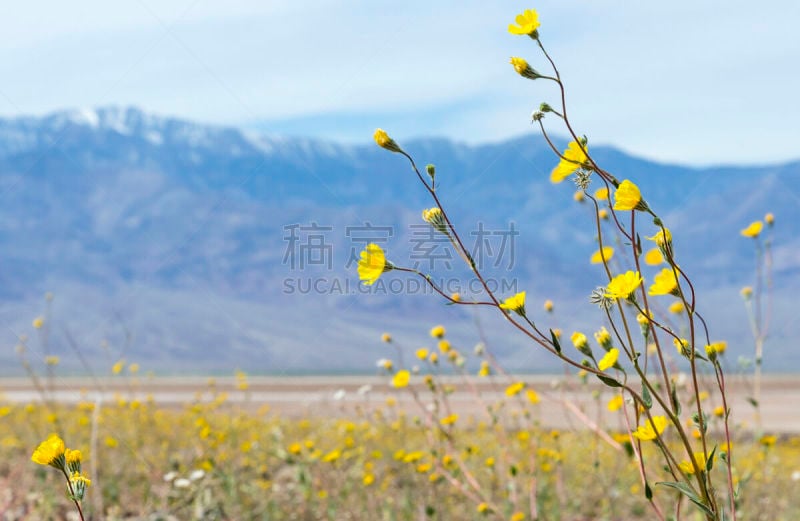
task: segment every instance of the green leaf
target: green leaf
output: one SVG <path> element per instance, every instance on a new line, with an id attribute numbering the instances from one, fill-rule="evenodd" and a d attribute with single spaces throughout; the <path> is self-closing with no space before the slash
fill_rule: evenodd
<path id="1" fill-rule="evenodd" d="M 653 494 L 652 490 L 649 484 L 649 483 L 646 482 L 645 485 L 645 495 L 648 500 L 652 500 Z"/>
<path id="2" fill-rule="evenodd" d="M 671 391 L 671 398 L 674 405 L 675 411 L 676 416 L 680 416 L 681 412 L 681 405 L 677 395 L 677 390 L 675 386 L 672 386 Z"/>
<path id="3" fill-rule="evenodd" d="M 710 472 L 713 468 L 714 456 L 717 449 L 717 446 L 715 445 L 710 454 L 708 459 L 706 463 L 706 471 Z"/>
<path id="4" fill-rule="evenodd" d="M 758 401 L 751 397 L 748 397 L 747 400 L 753 407 L 758 408 L 759 406 Z"/>
<path id="5" fill-rule="evenodd" d="M 599 379 L 606 385 L 610 387 L 615 388 L 622 387 L 622 384 L 621 384 L 616 380 L 612 378 L 602 375 L 597 375 L 598 379 Z"/>
<path id="6" fill-rule="evenodd" d="M 553 344 L 556 351 L 556 352 L 560 354 L 562 350 L 560 344 L 560 342 L 557 336 L 552 329 L 550 329 L 551 339 Z"/>
<path id="7" fill-rule="evenodd" d="M 647 386 L 645 385 L 642 389 L 642 398 L 644 405 L 647 409 L 651 409 L 652 407 L 652 398 L 649 391 Z"/>
<path id="8" fill-rule="evenodd" d="M 702 511 L 711 518 L 715 517 L 714 513 L 710 510 L 708 506 L 703 503 L 699 496 L 696 495 L 686 483 L 678 482 L 657 482 L 656 485 L 660 485 L 676 489 L 683 494 Z"/>

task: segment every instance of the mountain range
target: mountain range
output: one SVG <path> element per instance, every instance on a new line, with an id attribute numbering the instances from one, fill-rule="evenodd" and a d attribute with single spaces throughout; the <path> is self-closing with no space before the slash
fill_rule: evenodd
<path id="1" fill-rule="evenodd" d="M 421 222 L 420 211 L 432 204 L 405 159 L 369 143 L 358 147 L 310 139 L 282 137 L 152 115 L 134 108 L 102 108 L 0 120 L 0 318 L 5 326 L 0 347 L 0 376 L 22 372 L 14 347 L 26 338 L 27 354 L 38 365 L 46 354 L 59 354 L 63 372 L 86 372 L 75 353 L 77 348 L 94 372 L 104 374 L 120 357 L 160 374 L 229 373 L 238 367 L 254 373 L 373 372 L 375 360 L 432 343 L 426 331 L 439 322 L 447 327 L 454 343 L 467 352 L 482 338 L 513 369 L 539 372 L 559 370 L 560 364 L 527 343 L 494 313 L 454 306 L 420 290 L 420 279 L 387 272 L 370 292 L 358 285 L 353 260 L 368 240 L 379 242 L 395 264 L 422 268 L 451 289 L 470 295 L 470 276 L 453 252 Z M 480 255 L 488 276 L 507 291 L 527 290 L 529 310 L 547 327 L 592 332 L 604 322 L 587 298 L 593 288 L 603 284 L 603 271 L 587 262 L 596 247 L 592 216 L 587 206 L 573 201 L 574 184 L 552 185 L 548 178 L 557 158 L 536 132 L 515 139 L 475 146 L 439 139 L 419 139 L 402 145 L 420 164 L 435 163 L 438 195 L 471 249 Z M 800 163 L 700 168 L 654 162 L 590 143 L 594 158 L 619 179 L 631 178 L 673 232 L 680 263 L 695 281 L 699 308 L 708 321 L 714 338 L 729 341 L 731 366 L 753 349 L 740 287 L 755 283 L 755 241 L 740 236 L 740 230 L 769 211 L 775 213 L 772 325 L 765 358 L 766 368 L 783 371 L 800 369 L 800 355 L 794 347 L 800 328 L 793 316 L 800 272 Z M 556 302 L 552 317 L 540 311 L 545 298 Z M 640 219 L 640 235 L 651 235 L 656 227 Z M 394 334 L 394 347 L 379 342 L 383 331 Z M 30 321 L 46 315 L 46 327 L 34 329 Z"/>

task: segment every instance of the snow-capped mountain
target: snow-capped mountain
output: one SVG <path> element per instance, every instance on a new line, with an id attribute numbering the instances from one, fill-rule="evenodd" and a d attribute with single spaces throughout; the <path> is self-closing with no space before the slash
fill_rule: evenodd
<path id="1" fill-rule="evenodd" d="M 467 284 L 468 275 L 440 244 L 424 243 L 418 213 L 430 204 L 405 159 L 368 144 L 353 147 L 313 140 L 266 136 L 254 132 L 151 115 L 133 108 L 106 108 L 0 120 L 0 305 L 7 332 L 0 358 L 2 375 L 17 371 L 12 347 L 26 333 L 33 357 L 45 353 L 29 321 L 44 311 L 43 293 L 55 293 L 48 350 L 63 354 L 65 368 L 71 367 L 65 329 L 89 352 L 105 363 L 104 338 L 110 342 L 108 358 L 138 359 L 157 371 L 228 371 L 241 366 L 256 371 L 317 370 L 365 370 L 384 354 L 377 338 L 384 329 L 406 337 L 409 347 L 423 342 L 431 322 L 445 322 L 463 344 L 477 341 L 471 312 L 447 307 L 430 295 L 420 295 L 401 277 L 397 295 L 358 294 L 352 258 L 369 237 L 380 238 L 394 262 L 433 267 L 434 276 Z M 514 222 L 513 253 L 485 267 L 496 280 L 515 281 L 534 301 L 552 297 L 557 303 L 556 326 L 568 329 L 600 327 L 601 319 L 586 302 L 586 295 L 602 281 L 601 272 L 587 263 L 595 246 L 587 208 L 572 201 L 574 186 L 549 184 L 548 174 L 556 160 L 546 144 L 533 134 L 505 142 L 473 147 L 436 138 L 404 144 L 421 165 L 435 162 L 440 194 L 467 240 L 498 253 L 503 235 Z M 746 317 L 737 290 L 752 281 L 755 263 L 752 242 L 739 236 L 739 230 L 768 211 L 776 213 L 774 345 L 800 332 L 790 317 L 800 268 L 800 241 L 798 233 L 800 163 L 754 167 L 693 168 L 652 163 L 609 148 L 591 146 L 596 158 L 619 178 L 632 178 L 674 231 L 682 264 L 695 278 L 715 336 L 729 339 L 735 354 L 748 352 Z M 511 365 L 545 370 L 555 366 L 488 315 L 491 339 Z M 785 349 L 765 362 L 779 368 L 800 362 L 800 356 Z M 652 227 L 643 221 L 642 236 L 652 234 Z"/>

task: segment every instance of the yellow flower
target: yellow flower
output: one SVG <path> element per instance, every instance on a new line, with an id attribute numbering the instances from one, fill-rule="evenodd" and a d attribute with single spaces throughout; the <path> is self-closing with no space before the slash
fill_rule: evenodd
<path id="1" fill-rule="evenodd" d="M 717 341 L 719 342 L 714 342 L 705 346 L 705 350 L 707 355 L 712 358 L 719 354 L 723 354 L 727 348 L 727 342 L 723 341 Z"/>
<path id="2" fill-rule="evenodd" d="M 602 187 L 598 189 L 597 189 L 594 194 L 595 199 L 600 200 L 606 200 L 608 199 L 609 191 L 607 187 Z"/>
<path id="3" fill-rule="evenodd" d="M 676 278 L 674 269 L 672 267 L 668 268 L 663 268 L 654 278 L 654 282 L 650 287 L 648 291 L 649 295 L 655 296 L 671 294 L 676 296 L 679 294 L 678 283 Z"/>
<path id="4" fill-rule="evenodd" d="M 377 145 L 387 150 L 394 152 L 400 152 L 401 150 L 395 141 L 382 129 L 379 128 L 375 130 L 373 137 Z"/>
<path id="5" fill-rule="evenodd" d="M 141 366 L 137 363 L 133 363 L 131 364 L 130 364 L 128 369 L 131 374 L 135 374 L 139 371 L 140 367 Z"/>
<path id="6" fill-rule="evenodd" d="M 743 299 L 747 300 L 752 297 L 753 292 L 753 288 L 749 286 L 744 286 L 740 291 L 740 293 Z"/>
<path id="7" fill-rule="evenodd" d="M 675 301 L 670 305 L 668 309 L 669 311 L 670 312 L 674 314 L 678 314 L 682 313 L 685 309 L 685 307 L 682 301 Z"/>
<path id="8" fill-rule="evenodd" d="M 378 280 L 382 273 L 391 269 L 391 265 L 386 262 L 384 251 L 376 244 L 370 242 L 360 254 L 360 259 L 358 262 L 357 271 L 360 279 L 366 285 L 371 285 Z"/>
<path id="9" fill-rule="evenodd" d="M 60 360 L 61 359 L 57 356 L 49 356 L 45 357 L 45 364 L 51 366 L 55 366 L 59 364 Z"/>
<path id="10" fill-rule="evenodd" d="M 511 397 L 518 395 L 524 388 L 525 386 L 524 382 L 519 381 L 512 384 L 507 387 L 505 391 L 506 396 Z"/>
<path id="11" fill-rule="evenodd" d="M 366 473 L 368 474 L 364 474 L 362 481 L 363 485 L 366 486 L 370 486 L 375 480 L 375 476 L 370 473 Z"/>
<path id="12" fill-rule="evenodd" d="M 73 485 L 78 484 L 83 485 L 83 487 L 87 487 L 91 484 L 91 480 L 84 475 L 79 472 L 73 472 L 70 478 L 73 484 Z"/>
<path id="13" fill-rule="evenodd" d="M 678 339 L 673 337 L 673 343 L 675 347 L 679 354 L 686 357 L 691 357 L 692 353 L 690 344 L 688 340 L 683 338 Z"/>
<path id="14" fill-rule="evenodd" d="M 120 374 L 124 368 L 125 362 L 124 358 L 118 361 L 112 366 L 112 373 L 116 375 Z"/>
<path id="15" fill-rule="evenodd" d="M 341 456 L 341 452 L 338 448 L 327 453 L 322 459 L 323 463 L 324 462 L 332 463 L 337 461 Z"/>
<path id="16" fill-rule="evenodd" d="M 526 292 L 522 291 L 509 298 L 505 299 L 505 301 L 500 304 L 500 308 L 504 310 L 513 311 L 521 315 L 525 316 L 525 302 Z"/>
<path id="17" fill-rule="evenodd" d="M 396 388 L 403 388 L 408 386 L 410 379 L 410 372 L 407 370 L 399 370 L 394 376 L 391 381 L 391 385 Z"/>
<path id="18" fill-rule="evenodd" d="M 668 420 L 663 416 L 655 416 L 649 421 L 644 425 L 638 427 L 637 430 L 631 434 L 638 439 L 644 441 L 648 441 L 656 439 L 656 437 L 662 433 L 668 424 Z"/>
<path id="19" fill-rule="evenodd" d="M 40 316 L 35 318 L 32 322 L 32 326 L 37 329 L 41 329 L 43 327 L 44 323 L 44 318 Z"/>
<path id="20" fill-rule="evenodd" d="M 80 450 L 73 450 L 67 448 L 64 453 L 65 459 L 66 464 L 69 465 L 80 464 L 82 459 L 82 454 Z"/>
<path id="21" fill-rule="evenodd" d="M 588 346 L 588 340 L 585 334 L 575 331 L 571 336 L 571 340 L 575 348 L 583 352 Z"/>
<path id="22" fill-rule="evenodd" d="M 488 513 L 490 509 L 489 505 L 485 502 L 481 502 L 476 508 L 478 512 L 479 513 L 484 514 Z"/>
<path id="23" fill-rule="evenodd" d="M 656 266 L 661 264 L 665 261 L 662 252 L 657 248 L 651 248 L 645 255 L 644 260 L 647 265 Z"/>
<path id="24" fill-rule="evenodd" d="M 614 193 L 614 201 L 613 210 L 642 210 L 646 208 L 642 200 L 640 190 L 635 184 L 628 180 L 623 180 Z"/>
<path id="25" fill-rule="evenodd" d="M 452 300 L 455 302 L 461 302 L 462 298 L 460 294 L 461 293 L 455 292 L 450 295 L 451 300 Z"/>
<path id="26" fill-rule="evenodd" d="M 660 249 L 663 250 L 672 243 L 672 236 L 671 231 L 667 228 L 663 228 L 663 230 L 660 230 L 655 234 L 651 237 L 646 237 L 646 239 L 650 240 L 655 242 Z"/>
<path id="27" fill-rule="evenodd" d="M 511 24 L 508 27 L 509 33 L 516 35 L 530 35 L 535 37 L 536 32 L 540 25 L 537 10 L 529 9 L 516 16 L 515 21 L 517 25 Z"/>
<path id="28" fill-rule="evenodd" d="M 612 367 L 616 364 L 619 357 L 619 350 L 616 348 L 612 348 L 602 357 L 598 363 L 598 367 L 602 372 Z"/>
<path id="29" fill-rule="evenodd" d="M 392 340 L 392 338 L 390 334 L 388 333 L 383 333 L 381 337 L 381 340 L 386 343 L 390 343 Z"/>
<path id="30" fill-rule="evenodd" d="M 524 521 L 525 519 L 525 515 L 522 511 L 517 511 L 511 516 L 510 521 Z"/>
<path id="31" fill-rule="evenodd" d="M 720 405 L 720 406 L 715 407 L 713 411 L 713 414 L 718 417 L 722 417 L 724 416 L 726 411 L 724 407 Z"/>
<path id="32" fill-rule="evenodd" d="M 443 338 L 446 332 L 445 328 L 441 325 L 437 325 L 430 330 L 430 336 L 434 338 Z"/>
<path id="33" fill-rule="evenodd" d="M 429 350 L 426 348 L 421 348 L 416 350 L 415 354 L 417 358 L 421 360 L 425 360 L 427 359 L 429 354 Z"/>
<path id="34" fill-rule="evenodd" d="M 581 165 L 587 161 L 587 157 L 579 143 L 573 141 L 568 144 L 567 148 L 563 153 L 559 163 L 552 171 L 550 177 L 550 181 L 557 184 L 561 182 L 581 167 Z"/>
<path id="35" fill-rule="evenodd" d="M 771 213 L 767 213 L 764 218 L 764 222 L 765 221 L 767 225 L 772 226 L 774 225 L 775 218 L 773 214 Z"/>
<path id="36" fill-rule="evenodd" d="M 744 237 L 755 238 L 759 236 L 763 228 L 763 221 L 754 221 L 739 233 Z"/>
<path id="37" fill-rule="evenodd" d="M 777 441 L 777 436 L 773 435 L 764 435 L 759 439 L 759 443 L 763 446 L 768 447 L 774 446 Z"/>
<path id="38" fill-rule="evenodd" d="M 36 448 L 32 455 L 32 461 L 38 464 L 52 466 L 59 469 L 63 469 L 65 461 L 64 456 L 66 450 L 64 442 L 57 434 L 52 434 Z"/>
<path id="39" fill-rule="evenodd" d="M 607 409 L 612 412 L 617 411 L 621 409 L 624 403 L 624 399 L 622 395 L 618 394 L 609 401 L 607 405 Z"/>
<path id="40" fill-rule="evenodd" d="M 603 246 L 602 250 L 598 250 L 591 255 L 590 262 L 592 264 L 597 264 L 605 262 L 608 262 L 613 256 L 614 252 L 614 248 L 610 246 Z"/>
<path id="41" fill-rule="evenodd" d="M 594 333 L 594 337 L 597 342 L 605 349 L 610 348 L 612 343 L 612 339 L 610 334 L 606 328 L 603 325 L 598 331 Z"/>
<path id="42" fill-rule="evenodd" d="M 598 217 L 603 220 L 609 219 L 608 218 L 609 215 L 607 210 L 605 209 L 601 209 L 598 213 Z"/>
<path id="43" fill-rule="evenodd" d="M 459 417 L 458 414 L 454 413 L 444 417 L 440 420 L 440 424 L 444 426 L 452 425 L 453 424 L 457 421 Z"/>
<path id="44" fill-rule="evenodd" d="M 639 272 L 627 271 L 626 273 L 615 276 L 609 283 L 606 289 L 605 296 L 609 298 L 619 299 L 620 298 L 629 298 L 644 281 Z"/>
<path id="45" fill-rule="evenodd" d="M 702 452 L 695 452 L 692 457 L 702 472 L 706 469 L 707 462 L 705 454 Z M 678 465 L 681 471 L 687 474 L 694 474 L 695 471 L 694 466 L 689 460 L 684 460 Z"/>
<path id="46" fill-rule="evenodd" d="M 531 404 L 536 404 L 540 402 L 540 398 L 538 394 L 535 390 L 531 389 L 530 389 L 526 391 L 526 397 Z"/>
<path id="47" fill-rule="evenodd" d="M 490 375 L 491 373 L 490 364 L 486 361 L 482 361 L 480 365 L 480 368 L 478 372 L 478 376 L 481 377 L 486 377 Z"/>
<path id="48" fill-rule="evenodd" d="M 553 301 L 548 299 L 544 302 L 543 307 L 546 312 L 552 312 L 554 308 L 554 304 Z"/>
<path id="49" fill-rule="evenodd" d="M 514 68 L 517 73 L 522 76 L 531 79 L 537 79 L 541 77 L 523 58 L 517 57 L 511 57 L 510 62 Z"/>
<path id="50" fill-rule="evenodd" d="M 573 199 L 577 202 L 583 202 L 585 199 L 585 194 L 583 190 L 577 190 L 573 195 Z"/>

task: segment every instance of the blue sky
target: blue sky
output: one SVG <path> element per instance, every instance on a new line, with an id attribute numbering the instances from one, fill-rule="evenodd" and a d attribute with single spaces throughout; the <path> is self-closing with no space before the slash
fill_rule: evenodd
<path id="1" fill-rule="evenodd" d="M 347 142 L 367 142 L 377 125 L 399 138 L 437 135 L 469 142 L 495 141 L 533 131 L 528 116 L 541 101 L 556 102 L 556 92 L 551 84 L 521 80 L 508 63 L 509 56 L 519 55 L 544 72 L 544 61 L 528 38 L 510 36 L 505 29 L 519 11 L 532 6 L 540 11 L 542 40 L 559 64 L 568 87 L 569 110 L 576 127 L 594 143 L 612 144 L 648 158 L 692 164 L 772 162 L 800 158 L 796 129 L 800 116 L 800 40 L 795 33 L 800 17 L 800 2 L 784 0 L 763 3 L 617 0 L 515 2 L 439 1 L 369 2 L 365 1 L 139 0 L 77 0 L 70 2 L 34 0 L 4 5 L 0 59 L 0 115 L 43 114 L 58 109 L 131 104 L 153 112 L 201 121 L 258 128 L 270 133 L 312 136 Z"/>

